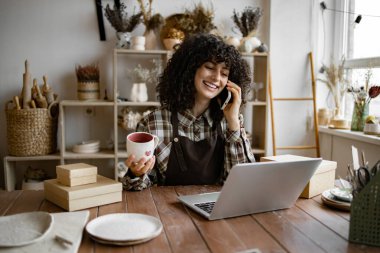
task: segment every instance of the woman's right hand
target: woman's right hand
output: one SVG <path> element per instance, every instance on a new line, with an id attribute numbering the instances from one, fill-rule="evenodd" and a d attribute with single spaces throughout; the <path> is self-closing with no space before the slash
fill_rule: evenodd
<path id="1" fill-rule="evenodd" d="M 146 160 L 145 158 L 141 158 L 139 161 L 135 161 L 135 157 L 134 155 L 130 155 L 125 162 L 126 165 L 132 173 L 136 176 L 141 176 L 145 174 L 150 172 L 153 168 L 155 163 L 155 156 L 154 156 L 147 161 Z"/>

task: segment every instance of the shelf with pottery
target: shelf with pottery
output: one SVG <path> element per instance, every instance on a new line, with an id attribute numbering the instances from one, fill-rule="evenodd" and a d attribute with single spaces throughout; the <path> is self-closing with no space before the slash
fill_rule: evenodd
<path id="1" fill-rule="evenodd" d="M 59 125 L 61 129 L 61 133 L 60 140 L 61 138 L 60 149 L 60 156 L 61 164 L 65 164 L 65 159 L 107 159 L 114 158 L 115 155 L 113 150 L 105 149 L 100 149 L 96 152 L 84 153 L 79 153 L 68 150 L 68 147 L 66 145 L 66 124 L 65 120 L 66 110 L 67 107 L 108 107 L 113 110 L 115 104 L 113 101 L 95 100 L 64 100 L 60 102 L 60 106 Z"/>

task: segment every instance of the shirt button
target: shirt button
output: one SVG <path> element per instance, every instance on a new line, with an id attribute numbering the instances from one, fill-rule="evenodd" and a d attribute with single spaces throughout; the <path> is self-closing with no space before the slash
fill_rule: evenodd
<path id="1" fill-rule="evenodd" d="M 178 142 L 178 138 L 176 136 L 174 139 L 174 142 Z"/>

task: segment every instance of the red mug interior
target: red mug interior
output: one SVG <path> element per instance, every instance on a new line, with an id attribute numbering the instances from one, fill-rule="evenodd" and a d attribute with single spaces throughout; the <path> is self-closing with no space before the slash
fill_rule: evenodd
<path id="1" fill-rule="evenodd" d="M 134 133 L 130 135 L 129 134 L 128 138 L 130 141 L 138 143 L 145 143 L 151 141 L 153 138 L 153 136 L 149 134 L 145 133 Z"/>

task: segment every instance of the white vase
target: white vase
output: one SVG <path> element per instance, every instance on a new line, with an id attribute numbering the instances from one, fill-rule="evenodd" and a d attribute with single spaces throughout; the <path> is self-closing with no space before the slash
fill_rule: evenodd
<path id="1" fill-rule="evenodd" d="M 240 44 L 240 39 L 237 37 L 231 36 L 226 39 L 226 44 L 234 46 L 236 48 L 238 48 Z"/>
<path id="2" fill-rule="evenodd" d="M 116 44 L 116 48 L 123 48 L 127 49 L 130 48 L 131 40 L 131 33 L 129 32 L 117 32 L 116 35 L 118 40 Z"/>
<path id="3" fill-rule="evenodd" d="M 138 100 L 138 87 L 139 89 L 138 83 L 134 83 L 131 90 L 130 97 L 130 101 L 135 102 L 139 101 Z"/>
<path id="4" fill-rule="evenodd" d="M 138 96 L 137 100 L 140 102 L 144 102 L 148 101 L 148 99 L 147 88 L 146 83 L 138 83 Z"/>
<path id="5" fill-rule="evenodd" d="M 133 36 L 131 39 L 131 49 L 136 50 L 141 50 L 141 51 L 145 50 L 145 37 L 143 36 Z"/>

